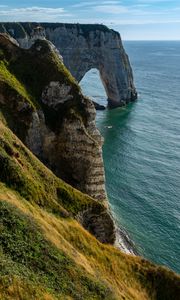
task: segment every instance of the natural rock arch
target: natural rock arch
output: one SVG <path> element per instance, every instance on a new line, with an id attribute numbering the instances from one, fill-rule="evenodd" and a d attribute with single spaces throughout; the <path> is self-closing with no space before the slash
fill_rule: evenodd
<path id="1" fill-rule="evenodd" d="M 102 25 L 69 25 L 65 24 L 52 29 L 49 25 L 47 28 L 45 23 L 41 25 L 46 28 L 46 35 L 48 39 L 52 41 L 59 50 L 64 60 L 65 64 L 75 78 L 79 82 L 90 69 L 94 68 L 98 69 L 107 95 L 109 106 L 120 106 L 136 99 L 137 96 L 133 81 L 133 76 L 128 57 L 123 47 L 119 33 L 109 29 Z"/>
<path id="2" fill-rule="evenodd" d="M 137 98 L 137 94 L 134 86 L 132 70 L 129 61 L 127 54 L 125 53 L 119 33 L 110 29 L 103 25 L 84 25 L 76 24 L 54 23 L 3 23 L 5 24 L 0 24 L 2 28 L 6 28 L 7 31 L 16 38 L 22 47 L 28 47 L 31 42 L 33 29 L 38 26 L 41 25 L 45 32 L 43 32 L 46 36 L 57 48 L 62 56 L 65 64 L 75 78 L 79 82 L 88 71 L 93 68 L 97 68 L 100 73 L 102 81 L 106 91 L 109 106 L 112 107 L 121 106 Z"/>
<path id="3" fill-rule="evenodd" d="M 92 69 L 90 69 L 84 76 L 80 82 L 80 84 L 83 94 L 86 95 L 91 98 L 95 105 L 96 109 L 105 109 L 107 102 L 106 98 L 107 98 L 106 92 L 98 70 L 94 68 Z"/>

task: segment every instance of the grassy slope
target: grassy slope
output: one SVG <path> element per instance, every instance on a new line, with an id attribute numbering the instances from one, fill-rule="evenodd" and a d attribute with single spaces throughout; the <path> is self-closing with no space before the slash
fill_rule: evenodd
<path id="1" fill-rule="evenodd" d="M 100 211 L 104 209 L 100 203 L 74 189 L 59 179 L 38 160 L 20 141 L 11 131 L 8 127 L 13 127 L 17 117 L 15 113 L 17 106 L 26 102 L 27 114 L 23 121 L 24 111 L 22 110 L 22 125 L 27 119 L 29 114 L 38 107 L 38 99 L 44 87 L 49 81 L 49 76 L 53 80 L 58 80 L 64 82 L 64 77 L 72 86 L 72 91 L 74 95 L 74 106 L 82 116 L 85 108 L 81 106 L 81 101 L 78 87 L 69 73 L 64 69 L 62 64 L 56 60 L 56 56 L 49 56 L 49 51 L 44 44 L 39 57 L 36 50 L 19 52 L 19 48 L 10 44 L 5 40 L 6 55 L 2 46 L 0 54 L 0 101 L 1 105 L 0 118 L 0 299 L 24 299 L 108 299 L 179 299 L 180 287 L 180 278 L 173 273 L 163 268 L 155 266 L 144 260 L 136 257 L 127 256 L 111 246 L 103 245 L 87 232 L 81 226 L 74 218 L 77 213 L 89 207 L 94 207 Z M 63 113 L 69 110 L 69 105 Z M 18 121 L 21 116 L 18 111 Z M 51 119 L 46 120 L 51 125 Z M 46 115 L 51 115 L 49 110 Z"/>
<path id="2" fill-rule="evenodd" d="M 105 299 L 177 299 L 180 292 L 180 278 L 172 272 L 160 267 L 155 266 L 142 259 L 126 255 L 117 250 L 111 246 L 103 245 L 81 227 L 72 216 L 87 206 L 99 205 L 94 200 L 72 188 L 59 179 L 31 154 L 31 153 L 1 121 L 0 126 L 0 215 L 0 265 L 0 299 Z M 57 188 L 64 191 L 58 199 Z M 6 169 L 2 168 L 6 161 Z"/>

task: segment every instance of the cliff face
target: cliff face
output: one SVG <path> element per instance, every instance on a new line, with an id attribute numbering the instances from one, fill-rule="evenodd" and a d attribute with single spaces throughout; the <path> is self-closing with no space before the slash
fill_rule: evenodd
<path id="1" fill-rule="evenodd" d="M 53 46 L 48 41 L 38 41 L 28 50 L 21 49 L 5 35 L 0 35 L 0 299 L 15 300 L 23 299 L 46 300 L 67 299 L 82 300 L 117 300 L 121 299 L 144 300 L 179 300 L 180 290 L 180 277 L 167 269 L 156 266 L 141 258 L 122 253 L 111 245 L 106 244 L 114 242 L 114 223 L 108 211 L 104 193 L 103 199 L 98 196 L 102 187 L 98 180 L 104 180 L 101 153 L 101 138 L 94 124 L 95 111 L 91 101 L 83 96 L 74 80 L 63 64 Z M 89 193 L 94 193 L 98 201 L 87 195 L 80 192 L 53 174 L 46 166 L 50 167 L 75 185 L 81 185 L 82 190 L 90 187 Z M 41 161 L 24 145 L 25 143 L 41 160 Z M 95 185 L 100 188 L 94 192 Z M 86 177 L 89 181 L 86 187 Z M 96 161 L 91 164 L 92 158 Z M 88 174 L 87 165 L 90 170 Z"/>
<path id="2" fill-rule="evenodd" d="M 102 139 L 95 125 L 95 110 L 91 101 L 83 96 L 78 86 L 59 58 L 51 44 L 46 41 L 38 41 L 28 50 L 21 49 L 4 36 L 0 35 L 1 50 L 1 56 L 5 58 L 1 62 L 1 71 L 0 84 L 1 88 L 0 99 L 0 106 L 5 115 L 10 127 L 33 152 L 37 156 L 59 176 L 67 182 L 83 192 L 88 194 L 98 200 L 106 202 L 106 198 L 104 172 L 102 157 Z"/>
<path id="3" fill-rule="evenodd" d="M 100 231 L 106 232 L 106 238 L 110 237 L 108 213 L 103 204 L 76 190 L 58 178 L 34 156 L 12 132 L 5 124 L 5 120 L 1 114 L 0 119 L 0 299 L 15 300 L 41 300 L 67 300 L 71 299 L 78 300 L 118 300 L 122 299 L 137 300 L 179 300 L 180 290 L 180 277 L 167 269 L 156 266 L 141 258 L 124 254 L 112 246 L 101 243 L 82 227 L 77 221 L 77 214 L 82 223 L 91 233 L 99 235 Z M 99 233 L 95 232 L 98 227 Z"/>
<path id="4" fill-rule="evenodd" d="M 79 82 L 90 69 L 95 68 L 99 70 L 101 79 L 107 93 L 108 103 L 110 107 L 114 107 L 123 105 L 137 98 L 137 94 L 134 86 L 132 70 L 129 61 L 128 57 L 123 47 L 119 33 L 109 29 L 105 26 L 101 25 L 83 25 L 77 24 L 43 23 L 41 24 L 44 29 L 43 35 L 55 45 L 60 52 L 63 58 L 65 64 L 75 78 Z M 32 44 L 33 40 L 32 36 L 33 30 L 38 24 L 34 23 L 1 23 L 0 32 L 2 31 L 10 33 L 19 43 L 22 48 L 29 48 Z"/>

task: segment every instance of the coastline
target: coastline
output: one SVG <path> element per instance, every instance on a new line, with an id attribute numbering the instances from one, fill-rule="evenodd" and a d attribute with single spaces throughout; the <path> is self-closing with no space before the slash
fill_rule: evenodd
<path id="1" fill-rule="evenodd" d="M 124 253 L 129 254 L 136 256 L 140 255 L 139 254 L 137 250 L 136 246 L 132 240 L 129 236 L 126 230 L 123 228 L 119 226 L 118 227 L 116 222 L 115 221 L 116 231 L 116 240 L 114 245 L 119 249 L 124 252 Z"/>

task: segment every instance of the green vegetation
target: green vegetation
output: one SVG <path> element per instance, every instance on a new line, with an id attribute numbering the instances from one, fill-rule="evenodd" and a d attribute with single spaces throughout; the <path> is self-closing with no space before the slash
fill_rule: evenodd
<path id="1" fill-rule="evenodd" d="M 96 238 L 86 231 L 76 219 L 79 213 L 89 208 L 100 213 L 106 212 L 105 207 L 90 197 L 78 191 L 58 178 L 33 155 L 18 138 L 17 134 L 22 137 L 29 125 L 32 112 L 42 104 L 39 98 L 45 86 L 52 80 L 57 80 L 63 83 L 71 84 L 74 98 L 69 104 L 56 113 L 69 115 L 69 120 L 74 117 L 84 118 L 84 124 L 86 117 L 86 102 L 82 103 L 78 85 L 54 54 L 50 51 L 49 45 L 42 41 L 37 42 L 31 50 L 22 50 L 1 37 L 2 44 L 0 55 L 0 174 L 0 300 L 54 300 L 58 299 L 65 300 L 98 300 L 102 299 L 111 300 L 120 299 L 151 300 L 180 300 L 180 277 L 166 268 L 156 266 L 141 258 L 124 254 L 114 247 L 100 243 Z M 53 113 L 43 107 L 48 122 L 52 124 Z M 9 129 L 12 128 L 16 135 Z M 37 54 L 37 46 L 40 54 Z M 48 113 L 52 114 L 48 119 Z"/>
<path id="2" fill-rule="evenodd" d="M 72 76 L 58 58 L 56 54 L 52 52 L 51 48 L 47 42 L 42 40 L 38 40 L 29 51 L 24 51 L 21 54 L 21 59 L 16 59 L 10 62 L 9 68 L 12 73 L 23 83 L 27 90 L 29 90 L 31 95 L 33 95 L 37 102 L 40 102 L 42 92 L 44 88 L 48 85 L 50 81 L 58 81 L 61 83 L 71 84 L 76 91 L 78 90 L 78 86 L 75 82 L 74 78 Z M 37 52 L 37 48 L 39 49 Z"/>
<path id="3" fill-rule="evenodd" d="M 10 42 L 5 36 L 0 36 L 1 47 L 0 52 L 0 81 L 7 83 L 8 86 L 14 89 L 29 102 L 34 102 L 35 106 L 39 106 L 40 101 L 42 92 L 47 85 L 48 85 L 50 81 L 57 81 L 71 85 L 74 89 L 74 93 L 79 92 L 79 87 L 72 76 L 58 58 L 56 54 L 52 52 L 51 48 L 47 42 L 43 41 L 37 41 L 30 50 L 23 50 L 12 44 Z"/>
<path id="4" fill-rule="evenodd" d="M 15 133 L 23 139 L 26 135 L 26 131 L 28 130 L 30 121 L 31 121 L 32 113 L 35 109 L 35 100 L 33 96 L 29 94 L 23 83 L 19 81 L 15 75 L 9 70 L 10 66 L 10 60 L 12 59 L 9 54 L 9 49 L 6 49 L 6 38 L 0 37 L 1 40 L 4 40 L 1 46 L 0 53 L 0 88 L 1 92 L 0 103 L 1 117 L 0 115 L 1 120 L 5 120 L 9 127 L 13 129 Z M 16 121 L 18 117 L 19 122 Z"/>
<path id="5" fill-rule="evenodd" d="M 21 49 L 14 45 L 5 36 L 0 36 L 1 50 L 0 57 L 4 58 L 0 62 L 0 86 L 3 90 L 3 94 L 7 98 L 4 104 L 0 104 L 1 109 L 4 113 L 9 121 L 9 127 L 23 140 L 32 117 L 32 112 L 36 109 L 42 108 L 45 114 L 46 124 L 53 130 L 55 130 L 62 120 L 63 117 L 73 109 L 78 115 L 84 117 L 84 122 L 86 122 L 87 113 L 86 110 L 86 104 L 80 100 L 83 98 L 80 92 L 80 88 L 70 73 L 59 59 L 56 53 L 52 51 L 51 46 L 46 41 L 40 40 L 36 41 L 32 48 L 28 50 Z M 73 101 L 68 101 L 63 105 L 55 109 L 50 107 L 41 102 L 42 93 L 51 80 L 71 86 L 71 95 L 73 95 Z M 16 128 L 17 125 L 15 121 L 18 113 L 19 123 L 24 123 L 19 126 L 24 128 L 24 136 L 20 128 Z"/>
<path id="6" fill-rule="evenodd" d="M 157 267 L 140 258 L 128 256 L 111 246 L 101 244 L 78 224 L 72 217 L 89 206 L 101 210 L 103 206 L 91 198 L 74 189 L 59 179 L 40 162 L 12 133 L 7 127 L 0 122 L 0 170 L 0 218 L 0 265 L 0 299 L 27 299 L 33 293 L 35 299 L 143 299 L 178 299 L 180 292 L 180 277 L 162 267 Z M 27 294 L 27 298 L 21 296 Z"/>
<path id="7" fill-rule="evenodd" d="M 17 276 L 21 279 L 35 283 L 35 285 L 40 284 L 46 289 L 60 297 L 63 295 L 69 295 L 75 299 L 81 299 L 82 295 L 84 295 L 84 299 L 112 299 L 110 290 L 100 282 L 96 281 L 92 276 L 83 274 L 83 272 L 65 252 L 59 250 L 46 240 L 38 227 L 30 216 L 24 214 L 14 207 L 6 202 L 0 201 L 0 238 L 2 261 L 1 260 L 0 276 Z"/>
<path id="8" fill-rule="evenodd" d="M 9 65 L 7 61 L 5 60 L 1 60 L 0 63 L 0 80 L 2 85 L 2 83 L 6 83 L 6 88 L 9 89 L 7 92 L 8 93 L 10 89 L 14 90 L 28 102 L 33 106 L 32 102 L 31 101 L 32 98 L 28 93 L 26 89 L 23 85 L 23 84 L 19 82 L 15 76 L 8 70 Z M 0 54 L 0 58 L 4 57 L 3 56 L 3 51 L 1 48 Z"/>
<path id="9" fill-rule="evenodd" d="M 23 197 L 27 200 L 47 209 L 57 213 L 62 216 L 67 215 L 66 208 L 72 214 L 74 215 L 92 205 L 103 208 L 103 206 L 88 196 L 84 195 L 53 175 L 53 173 L 43 166 L 43 164 L 28 151 L 24 145 L 18 141 L 16 137 L 0 122 L 0 170 L 1 168 L 0 177 L 0 181 L 4 183 L 11 188 L 17 191 Z"/>

